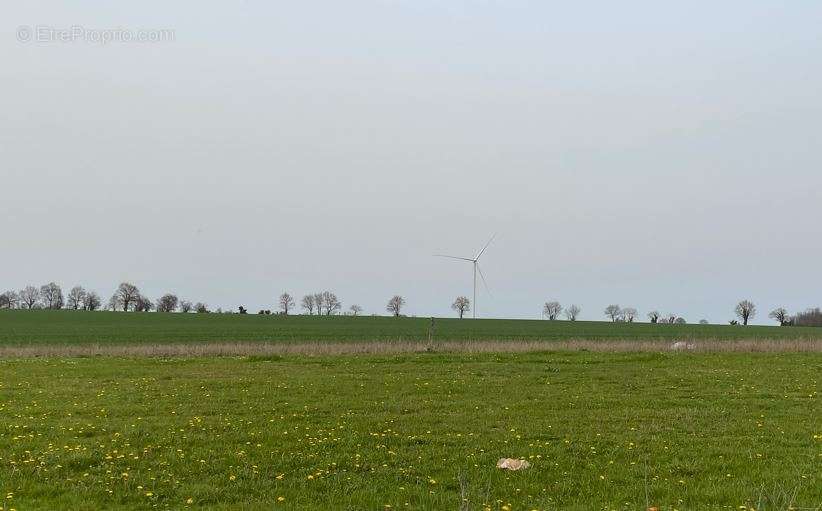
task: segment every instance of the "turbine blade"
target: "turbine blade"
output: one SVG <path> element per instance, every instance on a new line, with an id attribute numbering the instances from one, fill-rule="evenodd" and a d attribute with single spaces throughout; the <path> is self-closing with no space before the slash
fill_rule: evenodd
<path id="1" fill-rule="evenodd" d="M 491 293 L 483 274 L 481 269 L 479 265 L 477 263 L 477 268 L 486 291 L 489 295 L 490 296 L 492 296 L 492 293 Z"/>
<path id="2" fill-rule="evenodd" d="M 461 257 L 447 255 L 439 254 L 433 254 L 433 256 L 438 257 L 442 257 L 455 259 L 468 261 L 473 262 L 474 260 L 472 259 Z"/>
<path id="3" fill-rule="evenodd" d="M 488 247 L 496 236 L 496 233 L 495 233 L 477 255 L 475 259 L 476 260 L 478 260 L 483 253 Z"/>

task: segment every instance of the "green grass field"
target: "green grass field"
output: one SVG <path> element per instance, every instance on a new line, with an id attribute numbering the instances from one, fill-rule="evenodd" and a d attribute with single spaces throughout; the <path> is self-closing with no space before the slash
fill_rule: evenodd
<path id="1" fill-rule="evenodd" d="M 382 341 L 427 339 L 430 318 L 279 316 L 212 314 L 177 314 L 58 311 L 0 311 L 0 344 L 9 345 L 98 343 L 104 344 L 259 341 L 295 342 L 316 341 Z M 788 328 L 761 326 L 699 325 L 663 325 L 598 322 L 582 322 L 523 320 L 463 320 L 443 318 L 435 320 L 435 338 L 440 341 L 495 340 L 629 339 L 636 340 L 665 339 L 771 339 L 822 338 L 822 328 Z"/>
<path id="2" fill-rule="evenodd" d="M 818 392 L 822 358 L 816 354 L 787 353 L 765 354 L 670 354 L 545 353 L 486 355 L 422 353 L 390 356 L 152 359 L 101 358 L 0 360 L 0 509 L 35 510 L 74 509 L 494 509 L 708 509 L 818 509 L 822 504 L 822 412 Z M 527 458 L 533 467 L 521 472 L 504 472 L 494 467 L 499 457 Z"/>
<path id="3" fill-rule="evenodd" d="M 0 509 L 388 509 L 683 509 L 818 509 L 822 503 L 822 412 L 817 395 L 822 356 L 818 353 L 634 353 L 546 352 L 510 354 L 420 353 L 321 356 L 316 354 L 257 357 L 161 357 L 16 358 L 12 349 L 0 365 Z M 0 311 L 0 346 L 125 345 L 244 342 L 308 343 L 412 341 L 427 339 L 429 318 L 268 316 L 94 313 L 66 311 Z M 620 341 L 690 339 L 819 339 L 821 330 L 796 328 L 549 322 L 545 321 L 436 319 L 435 341 L 525 340 L 550 342 L 577 339 Z M 533 466 L 524 472 L 504 472 L 494 467 L 499 457 L 527 458 Z"/>

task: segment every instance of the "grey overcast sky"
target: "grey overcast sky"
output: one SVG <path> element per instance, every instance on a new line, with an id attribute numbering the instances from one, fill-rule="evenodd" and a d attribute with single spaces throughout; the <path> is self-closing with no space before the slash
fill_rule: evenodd
<path id="1" fill-rule="evenodd" d="M 471 256 L 495 233 L 499 234 L 480 262 L 492 292 L 479 295 L 479 316 L 537 318 L 546 299 L 582 305 L 582 319 L 600 319 L 609 303 L 680 314 L 690 321 L 727 322 L 738 299 L 750 298 L 760 307 L 759 323 L 776 305 L 795 310 L 822 304 L 820 264 L 822 204 L 822 2 L 746 0 L 675 2 L 428 1 L 143 1 L 139 2 L 6 0 L 0 7 L 0 289 L 57 281 L 65 289 L 79 283 L 108 297 L 120 281 L 132 281 L 153 298 L 167 291 L 217 307 L 273 308 L 280 292 L 336 291 L 347 307 L 357 302 L 369 313 L 382 313 L 391 294 L 405 295 L 408 314 L 449 316 L 455 295 L 471 293 L 471 264 L 431 257 L 437 252 Z M 173 42 L 100 42 L 93 39 L 109 29 L 174 32 Z M 41 32 L 43 27 L 83 33 L 65 42 Z"/>

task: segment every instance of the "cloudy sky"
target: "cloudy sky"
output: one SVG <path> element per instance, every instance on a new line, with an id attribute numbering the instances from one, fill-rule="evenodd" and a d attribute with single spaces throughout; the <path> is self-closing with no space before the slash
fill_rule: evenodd
<path id="1" fill-rule="evenodd" d="M 822 5 L 819 1 L 572 2 L 383 0 L 379 1 L 120 2 L 9 0 L 0 5 L 0 189 L 1 289 L 55 281 L 67 288 L 80 283 L 108 297 L 121 280 L 133 281 L 152 297 L 168 291 L 225 308 L 272 308 L 282 290 L 297 294 L 334 289 L 346 305 L 361 304 L 367 313 L 383 313 L 387 299 L 398 292 L 407 298 L 409 315 L 450 315 L 454 296 L 471 292 L 471 264 L 431 257 L 435 252 L 470 256 L 497 232 L 481 263 L 492 294 L 479 293 L 480 316 L 537 318 L 546 299 L 582 305 L 582 319 L 600 319 L 609 303 L 676 313 L 691 321 L 727 322 L 738 299 L 749 298 L 759 304 L 761 323 L 770 309 L 783 304 L 793 311 L 822 303 L 820 269 L 822 197 Z M 116 31 L 163 41 L 101 41 Z"/>

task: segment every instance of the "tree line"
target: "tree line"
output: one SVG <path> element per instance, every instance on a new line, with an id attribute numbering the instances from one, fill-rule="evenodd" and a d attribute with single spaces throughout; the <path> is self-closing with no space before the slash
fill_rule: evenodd
<path id="1" fill-rule="evenodd" d="M 179 298 L 176 294 L 166 293 L 156 300 L 152 300 L 142 293 L 136 285 L 128 282 L 121 283 L 108 301 L 105 307 L 99 294 L 76 285 L 65 296 L 59 284 L 51 282 L 39 287 L 29 285 L 18 291 L 6 291 L 0 295 L 0 309 L 24 309 L 28 310 L 41 309 L 57 310 L 62 309 L 93 311 L 104 310 L 130 312 L 149 312 L 153 311 L 165 313 L 179 312 L 184 313 L 208 313 L 212 312 L 208 305 L 202 302 L 193 303 Z M 327 291 L 303 295 L 299 305 L 307 315 L 322 315 L 329 316 L 339 314 L 342 309 L 342 303 L 335 293 Z M 278 300 L 279 314 L 287 315 L 293 312 L 296 307 L 296 299 L 287 292 L 280 295 Z M 399 318 L 406 301 L 402 296 L 394 295 L 387 303 L 386 310 Z M 358 316 L 363 312 L 363 307 L 353 303 L 348 310 L 348 314 Z M 238 306 L 239 314 L 247 314 L 247 309 L 243 306 Z M 258 314 L 271 314 L 271 310 L 260 310 Z M 215 312 L 223 312 L 220 308 Z"/>
<path id="2" fill-rule="evenodd" d="M 167 293 L 154 301 L 147 297 L 133 284 L 126 282 L 120 284 L 105 306 L 98 292 L 88 290 L 81 286 L 74 286 L 64 295 L 61 287 L 53 282 L 38 287 L 29 285 L 18 291 L 6 291 L 0 295 L 0 309 L 47 309 L 54 310 L 63 309 L 93 311 L 104 310 L 134 312 L 148 312 L 154 310 L 161 312 L 210 312 L 208 305 L 202 302 L 194 303 L 179 299 L 175 294 Z"/>
<path id="3" fill-rule="evenodd" d="M 98 293 L 75 285 L 64 295 L 62 288 L 53 282 L 38 287 L 29 285 L 18 291 L 6 291 L 0 295 L 0 309 L 66 309 L 92 311 L 103 310 L 133 312 L 156 312 L 207 313 L 212 312 L 207 303 L 182 300 L 174 293 L 166 293 L 154 301 L 142 293 L 136 285 L 128 282 L 121 283 L 105 305 Z M 299 303 L 304 314 L 330 316 L 340 314 L 343 306 L 341 301 L 333 291 L 323 291 L 304 295 Z M 822 310 L 815 308 L 791 315 L 783 306 L 769 312 L 768 317 L 783 326 L 822 326 Z M 548 301 L 543 305 L 543 316 L 552 321 L 562 318 L 575 322 L 582 310 L 581 306 L 574 304 L 564 308 L 558 301 Z M 604 310 L 604 314 L 610 321 L 633 323 L 640 317 L 636 308 L 610 304 Z M 747 325 L 757 314 L 757 306 L 750 300 L 741 300 L 733 310 L 735 318 L 729 323 Z M 654 310 L 646 314 L 649 322 L 655 324 L 687 324 L 686 319 L 673 313 L 664 314 Z M 296 300 L 290 293 L 284 292 L 278 298 L 279 314 L 286 315 L 293 313 L 297 306 Z M 401 316 L 407 300 L 400 295 L 394 295 L 387 302 L 386 311 L 397 317 Z M 451 306 L 461 320 L 471 309 L 470 300 L 464 296 L 458 296 Z M 345 314 L 356 316 L 362 315 L 363 308 L 353 303 Z M 247 314 L 247 309 L 241 305 L 238 309 L 239 314 Z M 271 310 L 260 310 L 258 314 L 272 314 Z M 701 320 L 699 324 L 707 324 L 707 320 Z M 224 312 L 219 308 L 215 312 Z"/>
<path id="4" fill-rule="evenodd" d="M 791 315 L 785 307 L 779 307 L 769 312 L 768 317 L 783 326 L 822 326 L 822 310 L 815 308 Z M 557 301 L 549 301 L 543 305 L 543 316 L 550 320 L 557 320 L 563 312 L 567 320 L 575 322 L 582 309 L 576 304 L 565 308 Z M 622 307 L 617 304 L 610 304 L 604 310 L 604 314 L 611 322 L 622 322 L 633 323 L 639 316 L 637 309 L 630 307 Z M 756 305 L 750 300 L 741 300 L 734 308 L 735 319 L 728 321 L 732 325 L 741 324 L 746 327 L 757 314 Z M 653 324 L 687 324 L 686 320 L 682 317 L 672 313 L 662 314 L 656 309 L 647 314 L 649 322 Z M 708 324 L 708 320 L 702 319 L 699 324 Z"/>

